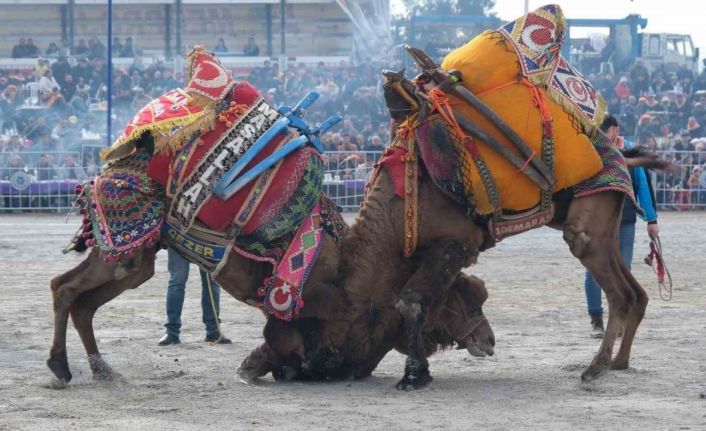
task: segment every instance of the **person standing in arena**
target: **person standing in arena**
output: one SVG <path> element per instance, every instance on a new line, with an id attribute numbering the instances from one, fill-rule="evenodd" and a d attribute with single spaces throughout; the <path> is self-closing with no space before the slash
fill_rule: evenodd
<path id="1" fill-rule="evenodd" d="M 186 283 L 188 279 L 190 262 L 175 250 L 168 248 L 168 261 L 169 279 L 166 300 L 167 323 L 165 325 L 167 332 L 158 342 L 159 346 L 180 344 L 181 315 L 184 301 Z M 220 288 L 210 277 L 207 273 L 202 270 L 200 272 L 202 288 L 201 302 L 203 321 L 206 331 L 205 342 L 221 344 L 231 344 L 231 340 L 223 336 L 216 321 L 219 317 L 220 301 Z M 209 290 L 209 280 L 210 282 L 210 293 Z"/>
<path id="2" fill-rule="evenodd" d="M 630 173 L 635 194 L 638 204 L 644 212 L 644 218 L 647 222 L 647 230 L 648 234 L 655 237 L 659 236 L 659 225 L 658 227 L 654 192 L 646 171 L 642 167 L 630 168 Z M 635 236 L 635 226 L 638 212 L 632 200 L 626 197 L 624 203 L 619 234 L 621 256 L 628 269 L 631 269 Z M 585 290 L 588 312 L 591 319 L 592 328 L 591 337 L 596 338 L 602 338 L 604 334 L 602 299 L 601 288 L 588 269 L 585 276 Z M 607 115 L 601 126 L 601 130 L 605 133 L 611 143 L 622 149 L 629 149 L 633 147 L 632 142 L 623 139 L 620 135 L 620 130 L 618 122 L 612 115 Z"/>

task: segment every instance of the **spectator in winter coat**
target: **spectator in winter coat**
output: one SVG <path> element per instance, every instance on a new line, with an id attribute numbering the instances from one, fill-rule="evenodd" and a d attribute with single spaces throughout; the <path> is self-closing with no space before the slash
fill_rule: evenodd
<path id="1" fill-rule="evenodd" d="M 631 90 L 626 77 L 621 77 L 619 81 L 616 85 L 614 89 L 615 95 L 619 98 L 628 98 L 631 94 Z"/>

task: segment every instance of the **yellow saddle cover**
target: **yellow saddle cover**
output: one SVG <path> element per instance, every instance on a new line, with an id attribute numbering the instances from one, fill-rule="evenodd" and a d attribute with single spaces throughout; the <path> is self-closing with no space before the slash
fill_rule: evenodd
<path id="1" fill-rule="evenodd" d="M 595 133 L 605 113 L 605 103 L 586 80 L 559 55 L 565 27 L 563 15 L 559 6 L 549 5 L 538 9 L 494 31 L 486 31 L 463 46 L 451 52 L 443 61 L 442 67 L 448 71 L 456 69 L 462 73 L 464 85 L 481 99 L 513 129 L 538 155 L 542 154 L 543 127 L 541 111 L 533 99 L 532 87 L 536 88 L 551 116 L 555 154 L 556 191 L 575 185 L 596 175 L 602 169 L 602 163 L 588 136 Z M 500 197 L 502 209 L 523 210 L 537 205 L 540 200 L 540 189 L 526 176 L 483 142 L 477 139 L 476 143 L 494 178 Z M 497 141 L 510 148 L 515 148 L 495 126 L 467 104 L 459 102 L 455 108 L 494 137 Z M 471 169 L 476 211 L 481 214 L 488 214 L 494 211 L 489 201 L 477 169 Z"/>

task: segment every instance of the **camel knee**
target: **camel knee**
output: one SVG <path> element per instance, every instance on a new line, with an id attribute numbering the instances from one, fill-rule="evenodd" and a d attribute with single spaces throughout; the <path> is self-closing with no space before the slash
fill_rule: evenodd
<path id="1" fill-rule="evenodd" d="M 634 289 L 634 293 L 636 297 L 636 299 L 637 309 L 642 311 L 643 316 L 644 312 L 649 302 L 649 298 L 646 292 L 641 288 L 637 289 Z"/>
<path id="2" fill-rule="evenodd" d="M 77 307 L 75 303 L 70 309 L 70 316 L 74 324 L 79 330 L 92 327 L 92 321 L 94 316 L 97 309 L 96 308 L 82 307 Z"/>
<path id="3" fill-rule="evenodd" d="M 53 279 L 51 285 L 53 304 L 53 308 L 54 312 L 66 311 L 70 307 L 73 302 L 74 298 L 70 294 L 69 287 L 67 284 L 59 283 L 54 283 Z"/>
<path id="4" fill-rule="evenodd" d="M 584 232 L 578 232 L 571 228 L 572 227 L 566 226 L 563 232 L 563 237 L 564 241 L 568 244 L 571 252 L 575 257 L 580 258 L 584 257 L 588 249 L 591 239 L 589 235 Z"/>
<path id="5" fill-rule="evenodd" d="M 637 309 L 638 303 L 638 298 L 635 292 L 631 289 L 627 289 L 623 292 L 625 296 L 625 305 L 628 311 L 629 312 L 630 312 Z"/>
<path id="6" fill-rule="evenodd" d="M 50 291 L 51 289 L 53 295 L 56 295 L 61 285 L 63 280 L 63 276 L 57 276 L 50 281 Z"/>
<path id="7" fill-rule="evenodd" d="M 609 313 L 614 314 L 621 319 L 623 319 L 629 314 L 635 303 L 635 301 L 627 298 L 621 297 L 621 298 L 610 301 Z"/>

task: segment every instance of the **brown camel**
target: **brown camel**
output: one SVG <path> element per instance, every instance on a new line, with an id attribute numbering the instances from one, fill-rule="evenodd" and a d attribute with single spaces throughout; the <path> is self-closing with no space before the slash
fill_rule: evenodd
<path id="1" fill-rule="evenodd" d="M 384 351 L 392 343 L 370 329 L 380 328 L 382 318 L 397 320 L 383 325 L 400 326 L 400 316 L 392 311 L 399 297 L 408 332 L 408 357 L 404 378 L 397 386 L 404 389 L 421 387 L 431 381 L 424 346 L 418 338 L 431 302 L 457 276 L 462 268 L 474 262 L 485 241 L 483 230 L 425 176 L 420 179 L 419 202 L 419 250 L 411 259 L 405 259 L 400 252 L 403 245 L 403 203 L 395 194 L 393 184 L 387 174 L 382 173 L 372 189 L 368 199 L 342 248 L 341 283 L 349 299 L 347 312 L 314 328 L 307 328 L 301 324 L 288 325 L 278 322 L 278 328 L 268 327 L 265 332 L 281 331 L 290 340 L 295 340 L 294 333 L 299 332 L 300 343 L 293 342 L 283 351 L 279 343 L 271 343 L 281 364 L 288 365 L 303 356 L 318 356 L 325 350 L 326 358 L 318 358 L 317 373 L 332 378 L 348 375 L 359 377 L 369 374 L 369 368 L 356 368 L 353 364 L 365 363 L 365 358 L 375 357 L 376 348 Z M 638 326 L 644 315 L 648 300 L 646 293 L 621 260 L 619 251 L 618 230 L 624 195 L 617 192 L 605 192 L 565 202 L 557 202 L 556 216 L 550 226 L 562 230 L 569 249 L 596 277 L 606 294 L 609 306 L 609 318 L 604 339 L 592 362 L 582 375 L 584 381 L 592 380 L 609 369 L 624 369 L 628 367 L 631 346 Z M 241 373 L 251 377 L 253 369 L 265 370 L 274 368 L 261 362 L 273 360 L 273 356 L 256 351 L 241 365 Z M 623 326 L 624 333 L 617 356 L 612 355 L 617 332 Z M 403 289 L 383 289 L 382 286 L 396 286 Z"/>
<path id="2" fill-rule="evenodd" d="M 403 201 L 396 195 L 392 180 L 383 169 L 368 195 L 368 199 L 342 248 L 340 283 L 349 299 L 347 313 L 313 328 L 299 324 L 287 325 L 279 322 L 266 328 L 266 338 L 274 340 L 281 336 L 291 342 L 287 345 L 275 341 L 253 352 L 240 367 L 241 376 L 251 378 L 283 365 L 301 364 L 301 356 L 309 358 L 303 365 L 288 372 L 284 377 L 301 378 L 338 378 L 350 375 L 361 377 L 367 375 L 372 368 L 358 367 L 367 358 L 383 358 L 376 354 L 377 349 L 385 350 L 391 342 L 375 333 L 371 328 L 404 327 L 406 345 L 396 345 L 408 354 L 404 377 L 398 384 L 399 389 L 417 389 L 431 382 L 424 342 L 424 327 L 434 312 L 433 304 L 446 294 L 445 287 L 455 285 L 461 269 L 474 262 L 480 251 L 492 244 L 485 227 L 480 226 L 457 204 L 440 191 L 427 174 L 419 179 L 419 219 L 417 252 L 410 258 L 404 258 L 401 252 L 404 241 L 403 223 L 405 212 Z M 609 318 L 605 336 L 597 354 L 582 375 L 584 381 L 593 380 L 608 369 L 628 368 L 631 346 L 649 300 L 646 294 L 620 258 L 618 234 L 624 194 L 612 190 L 570 200 L 562 193 L 555 194 L 555 215 L 549 226 L 561 230 L 572 254 L 593 273 L 605 292 L 609 305 Z M 398 123 L 415 111 L 405 98 L 386 84 L 386 101 L 393 117 Z M 653 155 L 639 150 L 624 153 L 629 166 L 646 166 L 661 169 L 667 167 Z M 625 327 L 624 334 L 617 356 L 613 357 L 613 348 L 619 327 Z M 393 310 L 395 306 L 401 311 L 403 323 Z M 379 286 L 396 286 L 391 290 Z"/>
<path id="3" fill-rule="evenodd" d="M 153 276 L 156 249 L 147 248 L 133 257 L 119 262 L 106 262 L 94 248 L 81 264 L 51 281 L 55 318 L 54 338 L 47 364 L 58 379 L 68 382 L 73 378 L 69 368 L 66 347 L 66 332 L 69 314 L 72 319 L 86 350 L 93 375 L 95 379 L 111 379 L 114 373 L 100 355 L 93 332 L 93 318 L 98 308 L 116 297 L 126 290 L 136 288 Z M 351 300 L 338 286 L 341 251 L 339 245 L 326 233 L 319 258 L 303 290 L 304 306 L 296 322 L 283 322 L 271 317 L 268 321 L 265 331 L 266 342 L 252 353 L 251 358 L 263 358 L 250 368 L 243 366 L 240 373 L 244 378 L 251 378 L 271 372 L 277 377 L 285 377 L 289 370 L 300 369 L 311 361 L 317 367 L 315 359 L 308 358 L 298 332 L 293 331 L 289 339 L 278 327 L 294 327 L 321 326 L 324 321 L 341 321 L 342 316 L 348 316 Z M 443 299 L 433 304 L 435 318 L 430 319 L 425 327 L 424 349 L 429 355 L 442 348 L 457 344 L 476 356 L 492 355 L 495 341 L 492 331 L 482 312 L 482 305 L 488 295 L 481 280 L 459 275 L 458 280 Z M 270 265 L 251 261 L 233 252 L 217 279 L 222 288 L 239 300 L 252 305 L 257 301 L 257 290 L 263 278 L 271 274 Z M 394 308 L 395 292 L 385 292 L 386 285 L 377 283 L 369 286 L 378 288 L 375 293 L 390 300 L 392 314 L 378 323 L 370 322 L 369 328 L 385 341 L 385 348 L 376 349 L 370 358 L 361 355 L 357 364 L 357 376 L 369 375 L 385 354 L 396 346 L 404 348 L 404 333 L 400 331 L 400 315 Z M 341 343 L 340 334 L 321 334 L 313 342 L 318 346 L 334 346 Z M 318 356 L 322 357 L 326 349 L 320 347 Z M 395 325 L 384 325 L 388 321 L 393 321 Z M 407 280 L 400 278 L 400 286 Z"/>

